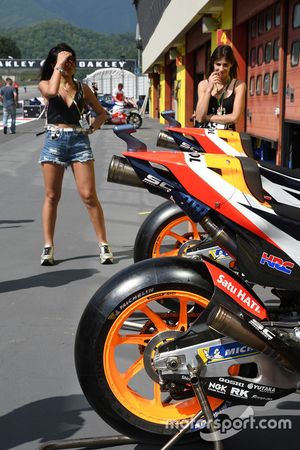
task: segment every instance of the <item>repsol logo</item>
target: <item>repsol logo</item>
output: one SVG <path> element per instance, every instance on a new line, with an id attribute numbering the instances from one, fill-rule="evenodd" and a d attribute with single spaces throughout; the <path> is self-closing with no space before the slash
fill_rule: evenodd
<path id="1" fill-rule="evenodd" d="M 263 252 L 261 257 L 260 264 L 265 265 L 265 264 L 272 269 L 282 272 L 288 275 L 292 274 L 292 268 L 293 270 L 295 264 L 290 261 L 284 261 L 280 258 L 271 254 L 269 255 L 265 252 Z"/>

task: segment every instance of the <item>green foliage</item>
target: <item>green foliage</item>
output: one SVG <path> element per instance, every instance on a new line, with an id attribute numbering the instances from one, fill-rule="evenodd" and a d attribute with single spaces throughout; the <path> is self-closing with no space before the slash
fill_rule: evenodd
<path id="1" fill-rule="evenodd" d="M 19 48 L 17 47 L 16 43 L 13 39 L 7 38 L 9 37 L 0 36 L 0 58 L 8 58 L 8 56 L 12 56 L 14 58 L 21 58 L 21 52 Z"/>
<path id="2" fill-rule="evenodd" d="M 126 59 L 137 59 L 137 51 L 135 43 L 135 37 L 133 33 L 113 34 L 108 35 L 85 29 L 81 29 L 63 21 L 46 21 L 24 28 L 9 28 L 1 31 L 2 35 L 14 40 L 20 49 L 23 58 L 42 59 L 46 57 L 50 48 L 61 42 L 66 42 L 75 50 L 77 57 L 83 58 L 114 59 L 124 55 Z"/>

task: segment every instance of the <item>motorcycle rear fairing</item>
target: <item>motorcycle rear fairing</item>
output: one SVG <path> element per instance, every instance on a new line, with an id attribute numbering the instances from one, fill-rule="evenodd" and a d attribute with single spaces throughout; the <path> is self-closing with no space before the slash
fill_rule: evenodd
<path id="1" fill-rule="evenodd" d="M 295 277 L 291 273 L 282 271 L 280 278 L 287 281 L 283 286 L 296 286 L 298 276 L 300 256 L 299 251 L 299 241 L 291 236 L 284 226 L 285 222 L 284 218 L 276 214 L 269 203 L 260 201 L 252 194 L 240 159 L 224 155 L 188 154 L 176 152 L 149 152 L 145 153 L 124 154 L 128 159 L 149 191 L 175 201 L 180 205 L 178 195 L 185 193 L 191 195 L 193 199 L 206 207 L 216 211 L 221 215 L 232 221 L 243 230 L 249 230 L 263 246 L 261 257 L 267 252 L 282 260 L 284 265 L 290 266 Z M 280 287 L 280 282 L 272 272 L 271 264 L 267 264 L 267 271 L 270 277 L 265 280 L 263 284 Z M 246 275 L 253 279 L 251 275 L 251 265 L 245 266 L 243 262 L 243 253 L 239 257 Z M 159 164 L 165 167 L 170 171 L 158 171 L 151 163 Z M 155 181 L 146 175 L 150 168 L 154 175 Z M 209 209 L 202 208 L 202 217 L 208 213 Z M 235 227 L 236 232 L 238 233 L 239 227 Z M 260 260 L 253 263 L 261 264 Z M 182 202 L 184 210 L 185 202 Z M 196 216 L 191 217 L 194 221 Z"/>
<path id="2" fill-rule="evenodd" d="M 197 150 L 201 150 L 206 153 L 217 154 L 225 154 L 233 156 L 253 156 L 247 148 L 247 154 L 243 147 L 240 135 L 238 132 L 227 130 L 213 130 L 205 128 L 179 128 L 169 127 L 165 129 L 170 132 L 175 141 L 182 150 Z M 188 144 L 190 144 L 190 149 Z"/>

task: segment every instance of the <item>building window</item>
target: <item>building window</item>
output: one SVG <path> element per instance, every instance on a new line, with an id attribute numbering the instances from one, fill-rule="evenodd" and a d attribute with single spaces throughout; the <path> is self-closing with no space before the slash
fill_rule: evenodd
<path id="1" fill-rule="evenodd" d="M 263 23 L 264 25 L 264 15 L 263 13 L 258 16 L 258 33 L 259 35 L 263 34 L 264 28 Z"/>
<path id="2" fill-rule="evenodd" d="M 270 41 L 266 43 L 265 48 L 265 63 L 270 63 L 272 55 L 272 42 Z"/>
<path id="3" fill-rule="evenodd" d="M 280 3 L 278 3 L 275 5 L 274 12 L 274 26 L 276 27 L 280 26 Z"/>
<path id="4" fill-rule="evenodd" d="M 263 51 L 263 45 L 261 45 L 258 47 L 257 56 L 257 61 L 258 65 L 262 65 L 263 61 L 264 52 Z"/>
<path id="5" fill-rule="evenodd" d="M 252 38 L 256 37 L 256 19 L 252 19 L 254 20 L 251 20 L 250 25 L 250 37 Z"/>
<path id="6" fill-rule="evenodd" d="M 251 67 L 255 67 L 256 63 L 256 49 L 255 47 L 251 49 L 250 56 L 250 65 Z"/>
<path id="7" fill-rule="evenodd" d="M 264 95 L 268 95 L 270 90 L 270 75 L 271 74 L 267 73 L 264 75 L 263 86 L 263 93 Z"/>
<path id="8" fill-rule="evenodd" d="M 250 96 L 253 96 L 254 94 L 254 89 L 255 79 L 253 75 L 250 79 L 249 88 L 249 92 Z"/>
<path id="9" fill-rule="evenodd" d="M 261 94 L 262 80 L 262 76 L 260 75 L 258 75 L 256 79 L 256 95 L 260 95 Z"/>
<path id="10" fill-rule="evenodd" d="M 293 23 L 293 28 L 298 28 L 300 25 L 300 3 L 299 1 L 294 7 L 292 23 Z"/>
<path id="11" fill-rule="evenodd" d="M 277 94 L 278 92 L 278 71 L 274 71 L 276 72 L 273 72 L 272 79 L 272 92 L 273 94 Z"/>
<path id="12" fill-rule="evenodd" d="M 272 27 L 272 9 L 270 9 L 266 12 L 265 23 L 265 29 L 266 31 L 270 31 Z"/>
<path id="13" fill-rule="evenodd" d="M 300 41 L 296 41 L 292 43 L 291 52 L 291 66 L 293 67 L 298 65 L 299 61 L 300 42 Z"/>
<path id="14" fill-rule="evenodd" d="M 274 61 L 278 61 L 279 57 L 279 38 L 278 38 L 274 40 L 273 49 L 273 57 Z"/>

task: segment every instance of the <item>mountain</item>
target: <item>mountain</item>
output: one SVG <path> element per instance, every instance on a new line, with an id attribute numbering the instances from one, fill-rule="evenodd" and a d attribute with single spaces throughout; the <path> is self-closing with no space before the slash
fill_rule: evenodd
<path id="1" fill-rule="evenodd" d="M 72 24 L 61 21 L 52 21 L 43 22 L 23 28 L 12 28 L 1 30 L 1 35 L 14 40 L 21 52 L 22 58 L 45 58 L 50 48 L 61 42 L 67 42 L 76 52 L 78 58 L 119 58 L 123 55 L 128 59 L 136 59 L 137 53 L 135 38 L 135 33 L 130 33 L 116 34 L 110 35 L 76 27 Z"/>
<path id="2" fill-rule="evenodd" d="M 80 28 L 93 30 L 102 33 L 118 33 L 135 32 L 136 22 L 136 14 L 132 0 L 86 0 L 82 1 L 66 0 L 0 0 L 0 29 L 15 28 L 20 28 L 39 23 L 43 21 L 58 20 L 62 20 L 70 23 Z"/>

